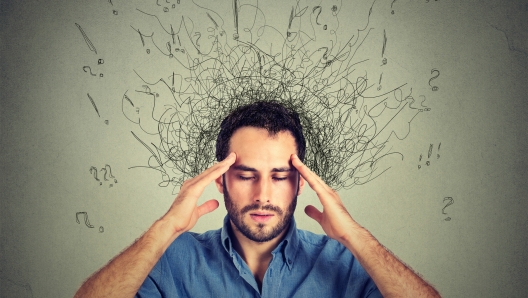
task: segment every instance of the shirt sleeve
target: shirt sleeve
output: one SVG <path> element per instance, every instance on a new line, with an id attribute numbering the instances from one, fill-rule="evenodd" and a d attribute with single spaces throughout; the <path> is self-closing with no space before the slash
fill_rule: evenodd
<path id="1" fill-rule="evenodd" d="M 374 298 L 383 297 L 377 286 L 373 280 L 355 257 L 351 253 L 348 249 L 344 248 L 345 250 L 346 258 L 352 263 L 349 263 L 350 269 L 348 279 L 348 283 L 347 287 L 346 292 L 342 297 L 353 297 Z"/>
<path id="2" fill-rule="evenodd" d="M 371 278 L 369 278 L 369 281 L 366 286 L 365 289 L 364 297 L 371 298 L 383 298 L 379 290 Z"/>
<path id="3" fill-rule="evenodd" d="M 161 257 L 148 275 L 144 281 L 142 285 L 134 297 L 141 298 L 150 298 L 167 297 L 176 298 L 182 296 L 177 292 L 176 286 L 174 282 L 173 275 L 170 268 L 169 261 L 166 254 L 170 249 L 170 247 Z"/>
<path id="4" fill-rule="evenodd" d="M 162 287 L 160 283 L 162 282 L 161 278 L 164 259 L 164 255 L 163 255 L 148 275 L 144 281 L 142 285 L 134 297 L 139 298 L 146 298 L 163 297 L 162 291 Z"/>
<path id="5" fill-rule="evenodd" d="M 162 297 L 162 295 L 158 287 L 155 282 L 149 274 L 138 291 L 135 296 L 137 298 L 147 298 L 158 297 Z"/>

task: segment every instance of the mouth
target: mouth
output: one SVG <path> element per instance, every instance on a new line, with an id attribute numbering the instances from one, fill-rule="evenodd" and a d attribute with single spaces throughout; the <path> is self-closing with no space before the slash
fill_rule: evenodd
<path id="1" fill-rule="evenodd" d="M 252 219 L 257 222 L 262 223 L 269 221 L 274 215 L 272 213 L 264 212 L 252 212 L 249 214 Z"/>

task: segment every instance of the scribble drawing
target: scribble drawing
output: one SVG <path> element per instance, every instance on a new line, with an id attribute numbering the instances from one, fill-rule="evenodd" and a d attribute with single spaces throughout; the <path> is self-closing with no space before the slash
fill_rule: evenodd
<path id="1" fill-rule="evenodd" d="M 92 166 L 91 168 L 90 166 L 90 174 L 92 174 L 95 180 L 100 181 L 98 178 L 98 171 L 96 167 Z"/>
<path id="2" fill-rule="evenodd" d="M 433 146 L 435 145 L 431 144 L 430 143 L 428 154 L 428 158 L 430 158 L 433 150 Z"/>
<path id="3" fill-rule="evenodd" d="M 83 66 L 83 71 L 85 72 L 89 72 L 92 76 L 96 76 L 97 75 L 93 73 L 90 66 Z"/>
<path id="4" fill-rule="evenodd" d="M 440 73 L 439 70 L 435 69 L 432 69 L 431 72 L 431 74 L 436 73 L 429 81 L 429 85 L 431 86 L 433 92 L 434 91 L 438 91 L 439 89 L 439 87 L 437 86 L 433 86 L 431 85 L 431 81 L 439 77 Z"/>
<path id="5" fill-rule="evenodd" d="M 93 99 L 90 95 L 89 92 L 87 95 L 95 110 L 99 117 L 100 117 L 100 115 L 97 107 Z"/>
<path id="6" fill-rule="evenodd" d="M 104 181 L 111 181 L 107 178 L 112 178 L 115 184 L 116 182 L 117 184 L 117 179 L 115 179 L 115 177 L 112 173 L 112 169 L 110 165 L 106 164 L 105 167 L 102 168 L 98 171 L 97 167 L 93 166 L 90 167 L 90 174 L 92 174 L 95 180 L 99 182 L 100 185 L 104 184 L 103 183 L 98 177 L 98 172 L 104 172 L 103 177 Z M 110 184 L 109 187 L 113 187 L 113 184 Z"/>
<path id="7" fill-rule="evenodd" d="M 429 160 L 433 154 L 434 144 L 429 144 L 429 150 L 428 148 L 427 158 L 426 165 L 429 166 L 431 165 L 431 161 Z M 441 143 L 439 143 L 437 149 L 437 159 L 441 158 L 439 152 L 441 147 Z M 423 154 L 420 154 L 419 158 L 419 162 L 421 162 L 423 157 Z M 423 167 L 420 165 L 418 165 L 418 169 L 420 169 Z"/>
<path id="8" fill-rule="evenodd" d="M 104 171 L 104 180 L 107 181 L 108 181 L 107 176 L 107 174 L 109 178 L 116 178 L 112 175 L 112 171 L 110 165 L 106 164 L 104 168 L 101 169 L 101 171 Z"/>
<path id="9" fill-rule="evenodd" d="M 345 1 L 293 1 L 285 23 L 269 23 L 259 1 L 233 1 L 228 6 L 233 9 L 233 18 L 190 1 L 182 3 L 177 9 L 165 12 L 156 5 L 146 4 L 136 9 L 138 24 L 131 24 L 131 29 L 138 34 L 134 46 L 151 50 L 147 52 L 156 71 L 144 65 L 134 70 L 139 84 L 126 91 L 122 97 L 122 110 L 125 117 L 141 129 L 131 134 L 150 154 L 146 164 L 130 167 L 152 169 L 161 175 L 161 187 L 173 186 L 176 191 L 184 180 L 198 174 L 214 162 L 214 149 L 220 121 L 234 108 L 258 100 L 278 100 L 297 111 L 300 115 L 307 143 L 306 164 L 335 189 L 348 188 L 370 182 L 390 168 L 389 156 L 404 159 L 400 153 L 392 150 L 392 142 L 405 139 L 410 132 L 411 123 L 420 112 L 428 111 L 424 104 L 425 96 L 419 94 L 420 104 L 412 97 L 412 88 L 392 77 L 381 92 L 382 68 L 391 67 L 385 57 L 379 65 L 379 56 L 365 56 L 364 44 L 372 39 L 379 43 L 382 56 L 386 54 L 388 32 L 382 28 L 375 28 L 370 24 L 372 15 L 387 10 L 378 8 L 389 3 L 370 2 L 362 18 L 357 18 L 356 29 L 340 28 L 340 12 Z"/>
<path id="10" fill-rule="evenodd" d="M 79 215 L 84 215 L 84 219 L 85 225 L 89 228 L 94 228 L 94 226 L 90 224 L 88 217 L 88 216 L 87 212 L 77 212 L 76 215 L 76 221 L 79 225 L 80 224 L 79 217 Z"/>
<path id="11" fill-rule="evenodd" d="M 95 47 L 91 41 L 86 34 L 82 27 L 77 23 L 75 23 L 75 24 L 81 33 L 85 41 L 88 46 L 88 48 L 96 54 L 97 54 L 97 51 Z"/>
<path id="12" fill-rule="evenodd" d="M 445 211 L 446 208 L 451 205 L 454 204 L 454 199 L 451 197 L 445 197 L 443 200 L 444 204 L 447 200 L 447 203 L 444 208 L 443 206 L 442 213 L 443 214 L 447 214 Z M 448 217 L 443 220 L 447 221 L 450 221 L 451 219 L 452 218 L 448 216 Z"/>

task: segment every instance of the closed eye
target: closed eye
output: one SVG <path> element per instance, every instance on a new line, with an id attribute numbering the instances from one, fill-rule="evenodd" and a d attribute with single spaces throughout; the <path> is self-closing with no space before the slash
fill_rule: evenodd
<path id="1" fill-rule="evenodd" d="M 288 177 L 272 177 L 273 180 L 278 181 L 283 181 L 288 179 Z M 240 176 L 239 177 L 240 179 L 246 181 L 254 179 L 256 177 L 250 176 L 252 177 Z"/>
<path id="2" fill-rule="evenodd" d="M 278 181 L 282 181 L 287 179 L 289 177 L 273 177 L 274 180 Z"/>

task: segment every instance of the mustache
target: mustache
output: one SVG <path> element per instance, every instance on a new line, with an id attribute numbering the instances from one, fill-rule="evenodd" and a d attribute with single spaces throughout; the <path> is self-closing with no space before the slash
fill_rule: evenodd
<path id="1" fill-rule="evenodd" d="M 240 212 L 242 214 L 244 214 L 250 211 L 257 210 L 262 210 L 273 211 L 277 213 L 278 215 L 282 215 L 283 213 L 282 209 L 276 206 L 272 205 L 265 205 L 263 206 L 257 203 L 251 205 L 249 205 L 242 208 Z"/>

